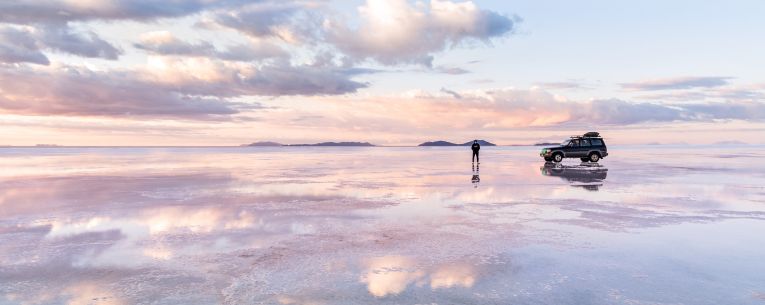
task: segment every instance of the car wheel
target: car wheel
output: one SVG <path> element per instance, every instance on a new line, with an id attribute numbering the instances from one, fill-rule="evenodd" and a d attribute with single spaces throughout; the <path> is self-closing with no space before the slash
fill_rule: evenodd
<path id="1" fill-rule="evenodd" d="M 600 159 L 600 155 L 597 153 L 594 152 L 589 155 L 589 161 L 594 162 L 598 162 Z"/>
<path id="2" fill-rule="evenodd" d="M 583 162 L 587 162 L 591 159 L 587 158 L 581 158 L 579 159 Z"/>
<path id="3" fill-rule="evenodd" d="M 563 154 L 561 153 L 557 153 L 553 155 L 553 161 L 557 163 L 562 162 L 563 158 Z"/>

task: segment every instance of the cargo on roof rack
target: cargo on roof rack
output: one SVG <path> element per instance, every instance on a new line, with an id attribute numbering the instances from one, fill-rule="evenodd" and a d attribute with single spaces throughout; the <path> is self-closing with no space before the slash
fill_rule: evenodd
<path id="1" fill-rule="evenodd" d="M 600 136 L 599 132 L 588 132 L 584 134 L 583 137 L 600 137 Z"/>

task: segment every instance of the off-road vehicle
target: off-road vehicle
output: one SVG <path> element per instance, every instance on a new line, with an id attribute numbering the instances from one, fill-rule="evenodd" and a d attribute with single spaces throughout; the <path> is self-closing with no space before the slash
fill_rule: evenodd
<path id="1" fill-rule="evenodd" d="M 543 148 L 539 155 L 546 161 L 561 162 L 565 158 L 578 158 L 583 162 L 597 162 L 608 155 L 606 144 L 602 137 L 596 132 L 588 132 L 581 136 L 573 136 L 562 142 L 559 146 Z"/>

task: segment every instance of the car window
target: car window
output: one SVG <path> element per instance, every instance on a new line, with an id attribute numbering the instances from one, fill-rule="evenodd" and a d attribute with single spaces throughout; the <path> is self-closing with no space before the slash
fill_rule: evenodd
<path id="1" fill-rule="evenodd" d="M 568 146 L 571 147 L 578 147 L 579 145 L 579 140 L 571 140 Z"/>
<path id="2" fill-rule="evenodd" d="M 590 146 L 590 140 L 588 139 L 582 139 L 580 145 L 580 146 L 584 147 L 586 146 Z"/>
<path id="3" fill-rule="evenodd" d="M 591 142 L 593 146 L 602 146 L 603 144 L 602 140 L 598 139 L 592 139 Z"/>
<path id="4" fill-rule="evenodd" d="M 570 142 L 570 140 L 565 140 L 559 145 L 564 146 L 568 146 Z"/>

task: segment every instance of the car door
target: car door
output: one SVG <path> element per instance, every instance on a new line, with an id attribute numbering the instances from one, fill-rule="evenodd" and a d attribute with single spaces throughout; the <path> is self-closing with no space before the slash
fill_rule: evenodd
<path id="1" fill-rule="evenodd" d="M 565 155 L 565 157 L 576 157 L 578 156 L 580 147 L 579 146 L 579 140 L 575 139 L 572 139 L 567 146 L 563 148 Z"/>
<path id="2" fill-rule="evenodd" d="M 606 146 L 604 144 L 603 140 L 598 138 L 594 138 L 596 139 L 591 139 L 592 149 L 593 150 L 595 150 L 601 153 L 604 157 L 607 152 Z"/>
<path id="3" fill-rule="evenodd" d="M 581 139 L 579 145 L 579 146 L 576 151 L 576 157 L 587 157 L 589 152 L 592 147 L 589 139 Z"/>

